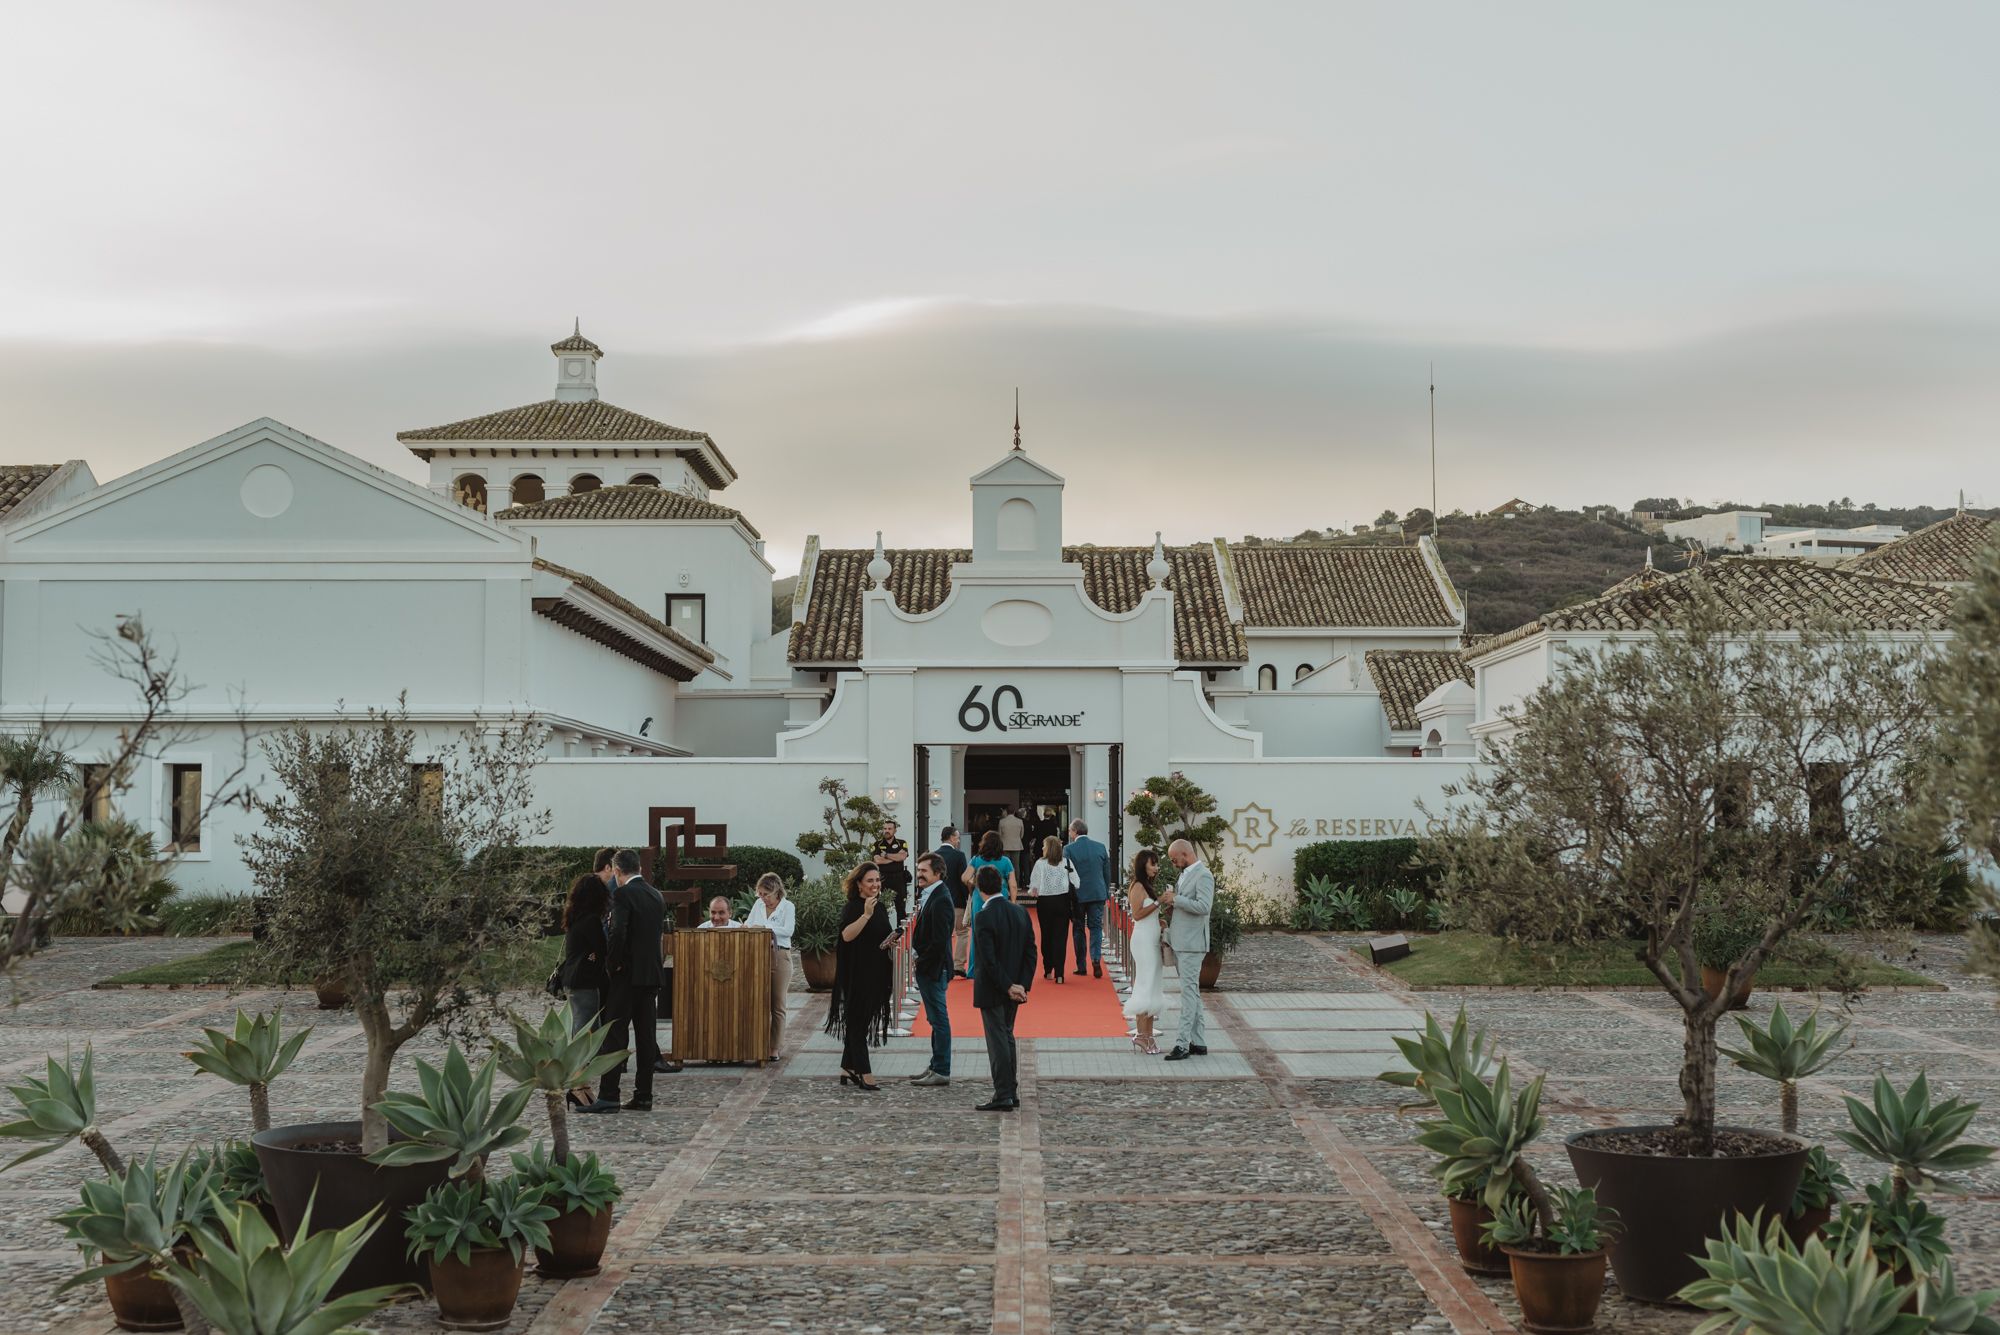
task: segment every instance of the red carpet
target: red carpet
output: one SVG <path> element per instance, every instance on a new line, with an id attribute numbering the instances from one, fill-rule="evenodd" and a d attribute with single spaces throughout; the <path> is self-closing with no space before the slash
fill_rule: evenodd
<path id="1" fill-rule="evenodd" d="M 1038 971 L 1027 1000 L 1016 1017 L 1016 1036 L 1026 1038 L 1124 1037 L 1130 1030 L 1120 1008 L 1122 1002 L 1108 975 L 1101 979 L 1075 973 L 1072 968 L 1061 985 L 1041 978 Z M 953 1037 L 978 1037 L 983 1031 L 981 1017 L 972 1000 L 972 981 L 954 978 L 947 991 Z M 912 1028 L 916 1036 L 929 1037 L 930 1028 L 917 1002 Z M 1073 945 L 1068 947 L 1067 965 L 1074 966 Z"/>

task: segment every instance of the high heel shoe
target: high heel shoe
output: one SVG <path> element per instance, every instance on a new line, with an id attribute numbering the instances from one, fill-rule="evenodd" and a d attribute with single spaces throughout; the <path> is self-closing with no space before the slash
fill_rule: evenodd
<path id="1" fill-rule="evenodd" d="M 859 1076 L 855 1076 L 854 1083 L 859 1089 L 868 1092 L 881 1092 L 882 1086 L 878 1083 L 870 1083 Z"/>
<path id="2" fill-rule="evenodd" d="M 852 1072 L 842 1068 L 840 1075 L 840 1085 L 845 1086 L 851 1084 L 860 1084 L 859 1078 Z"/>
<path id="3" fill-rule="evenodd" d="M 1142 1054 L 1146 1052 L 1145 1040 L 1135 1034 L 1131 1039 L 1132 1045 L 1135 1051 Z"/>

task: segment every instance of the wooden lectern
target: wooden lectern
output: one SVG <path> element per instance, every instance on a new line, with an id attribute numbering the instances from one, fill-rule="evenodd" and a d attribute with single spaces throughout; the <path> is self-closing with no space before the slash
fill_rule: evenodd
<path id="1" fill-rule="evenodd" d="M 774 936 L 767 928 L 740 927 L 682 931 L 675 934 L 673 1056 L 681 1061 L 754 1062 L 762 1065 L 770 1051 L 770 991 Z"/>

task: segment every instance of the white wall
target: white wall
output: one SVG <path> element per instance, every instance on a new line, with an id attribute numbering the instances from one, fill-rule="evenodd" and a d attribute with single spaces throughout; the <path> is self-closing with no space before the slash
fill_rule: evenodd
<path id="1" fill-rule="evenodd" d="M 1381 754 L 1386 744 L 1385 722 L 1379 696 L 1373 692 L 1255 692 L 1244 698 L 1247 728 L 1262 735 L 1265 756 L 1373 756 Z"/>
<path id="2" fill-rule="evenodd" d="M 677 736 L 676 700 L 679 682 L 538 615 L 528 618 L 529 699 L 538 713 L 588 721 L 621 734 L 637 736 L 642 723 L 649 717 L 653 720 L 644 737 L 690 750 Z"/>
<path id="3" fill-rule="evenodd" d="M 676 704 L 674 745 L 702 757 L 776 757 L 778 735 L 786 730 L 789 702 L 781 692 L 683 691 Z"/>

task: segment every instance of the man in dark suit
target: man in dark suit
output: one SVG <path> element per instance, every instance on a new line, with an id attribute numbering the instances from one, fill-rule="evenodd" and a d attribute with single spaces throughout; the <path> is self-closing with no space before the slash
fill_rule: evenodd
<path id="1" fill-rule="evenodd" d="M 610 1021 L 603 1052 L 626 1050 L 629 1025 L 631 1057 L 637 1061 L 632 1100 L 622 1106 L 631 1111 L 652 1110 L 652 1085 L 659 1054 L 657 1024 L 658 998 L 664 975 L 660 950 L 666 911 L 662 894 L 641 877 L 638 853 L 628 849 L 618 851 L 612 863 L 616 887 L 612 893 L 607 965 L 610 981 L 606 1009 Z M 619 1109 L 619 1089 L 624 1063 L 601 1076 L 597 1100 L 579 1111 L 608 1114 Z"/>
<path id="2" fill-rule="evenodd" d="M 951 1072 L 951 1030 L 947 991 L 952 972 L 952 952 L 956 915 L 949 885 L 944 881 L 944 860 L 936 853 L 925 853 L 919 858 L 915 874 L 919 895 L 910 942 L 915 957 L 914 976 L 931 1034 L 931 1059 L 925 1070 L 913 1078 L 916 1085 L 930 1087 L 949 1085 Z"/>
<path id="3" fill-rule="evenodd" d="M 954 825 L 945 825 L 942 830 L 940 846 L 932 852 L 942 860 L 942 879 L 949 889 L 954 907 L 955 918 L 950 970 L 952 976 L 964 976 L 970 946 L 968 922 L 970 889 L 964 884 L 964 875 L 968 865 L 967 857 L 960 847 L 960 832 Z"/>
<path id="4" fill-rule="evenodd" d="M 1026 912 L 1003 896 L 985 901 L 974 920 L 974 1004 L 981 1012 L 994 1088 L 993 1098 L 976 1110 L 1004 1112 L 1018 1109 L 1017 1052 L 1014 1029 L 1018 1007 L 1025 1002 L 1038 966 L 1038 952 Z"/>
<path id="5" fill-rule="evenodd" d="M 1102 978 L 1103 920 L 1112 876 L 1108 851 L 1102 843 L 1089 837 L 1086 822 L 1077 818 L 1069 827 L 1071 838 L 1064 851 L 1066 860 L 1073 871 L 1073 892 L 1076 912 L 1071 922 L 1077 974 L 1081 976 L 1086 968 L 1086 938 L 1088 943 L 1089 964 L 1095 977 Z"/>

